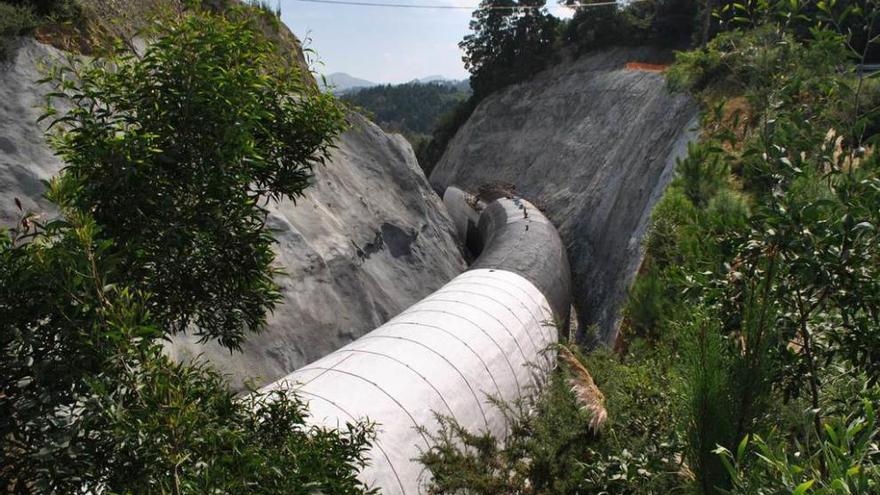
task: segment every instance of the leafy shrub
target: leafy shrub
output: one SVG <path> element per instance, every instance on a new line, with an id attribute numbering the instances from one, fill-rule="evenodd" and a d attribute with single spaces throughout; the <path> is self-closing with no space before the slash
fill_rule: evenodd
<path id="1" fill-rule="evenodd" d="M 720 189 L 707 204 L 696 225 L 707 248 L 687 253 L 688 277 L 702 282 L 702 291 L 692 291 L 684 303 L 703 303 L 722 335 L 710 336 L 724 369 L 716 382 L 725 383 L 728 390 L 721 398 L 706 395 L 706 404 L 728 403 L 730 416 L 712 412 L 713 422 L 700 422 L 700 409 L 694 409 L 692 449 L 713 466 L 696 471 L 704 492 L 738 484 L 729 471 L 721 470 L 710 454 L 713 441 L 730 452 L 735 441 L 752 432 L 789 431 L 774 447 L 805 456 L 819 455 L 820 446 L 808 439 L 823 435 L 826 416 L 833 413 L 825 398 L 833 389 L 827 382 L 827 368 L 847 367 L 870 384 L 877 369 L 867 355 L 877 356 L 876 323 L 866 324 L 866 313 L 877 312 L 875 215 L 861 206 L 877 196 L 855 184 L 875 183 L 877 170 L 874 156 L 864 156 L 861 146 L 871 140 L 865 130 L 874 125 L 875 117 L 859 103 L 867 81 L 840 66 L 847 60 L 848 38 L 824 27 L 837 25 L 814 13 L 812 17 L 798 17 L 815 25 L 808 37 L 772 21 L 753 30 L 723 33 L 703 50 L 681 56 L 673 75 L 708 101 L 730 94 L 742 96 L 755 114 L 736 134 L 712 122 L 706 141 L 724 142 L 713 154 L 739 175 L 729 182 L 742 184 L 749 206 L 730 190 Z M 769 413 L 784 400 L 810 409 L 811 420 L 805 425 L 794 415 L 774 416 Z M 690 371 L 688 381 L 693 390 L 706 390 L 707 375 Z M 855 9 L 849 15 L 876 15 Z M 762 493 L 759 483 L 747 493 Z M 712 257 L 722 263 L 706 264 Z"/>
<path id="2" fill-rule="evenodd" d="M 710 200 L 706 208 L 706 222 L 711 231 L 717 234 L 722 234 L 730 230 L 745 230 L 748 226 L 748 220 L 750 216 L 750 209 L 743 195 L 727 189 L 723 189 L 714 196 Z"/>
<path id="3" fill-rule="evenodd" d="M 809 446 L 795 442 L 793 450 L 782 434 L 774 432 L 766 439 L 759 435 L 747 436 L 739 444 L 735 451 L 722 448 L 717 450 L 734 483 L 730 494 L 745 495 L 764 493 L 783 493 L 825 495 L 874 494 L 880 487 L 880 451 L 877 446 L 880 435 L 876 415 L 876 402 L 866 401 L 846 417 L 830 417 L 816 441 L 818 445 Z"/>
<path id="4" fill-rule="evenodd" d="M 664 368 L 651 359 L 629 365 L 618 362 L 615 356 L 600 352 L 582 359 L 606 397 L 609 410 L 609 421 L 598 438 L 589 428 L 590 415 L 579 406 L 568 382 L 568 371 L 562 367 L 552 374 L 547 385 L 528 401 L 511 404 L 497 403 L 509 420 L 510 434 L 506 439 L 497 439 L 488 434 L 466 431 L 449 418 L 443 418 L 441 430 L 433 435 L 436 445 L 422 455 L 421 460 L 434 476 L 427 493 L 535 494 L 540 493 L 566 494 L 591 493 L 627 494 L 662 494 L 678 484 L 681 466 L 680 443 L 670 418 L 673 413 L 671 397 L 663 392 Z"/>
<path id="5" fill-rule="evenodd" d="M 0 424 L 0 484 L 15 493 L 213 493 L 312 493 L 303 487 L 318 487 L 328 493 L 362 493 L 364 488 L 353 475 L 362 464 L 371 438 L 368 424 L 353 424 L 338 433 L 304 425 L 305 404 L 282 391 L 236 398 L 221 376 L 200 364 L 174 364 L 161 352 L 166 332 L 150 317 L 148 295 L 131 288 L 118 270 L 112 242 L 99 238 L 100 228 L 86 215 L 65 208 L 62 218 L 42 226 L 25 216 L 24 227 L 0 236 L 0 413 L 5 420 Z"/>
<path id="6" fill-rule="evenodd" d="M 62 128 L 52 144 L 67 164 L 59 187 L 61 204 L 91 213 L 107 237 L 119 240 L 115 246 L 123 271 L 138 289 L 151 293 L 150 312 L 173 332 L 191 330 L 231 348 L 238 347 L 247 331 L 259 331 L 279 295 L 272 279 L 272 237 L 265 228 L 266 200 L 302 196 L 314 165 L 323 163 L 335 137 L 343 128 L 343 113 L 331 95 L 324 95 L 304 82 L 302 73 L 286 69 L 275 56 L 274 47 L 257 34 L 246 21 L 227 21 L 193 15 L 149 47 L 142 58 L 127 55 L 57 69 L 49 81 L 57 87 L 56 96 L 73 103 L 73 109 L 54 121 Z"/>
<path id="7" fill-rule="evenodd" d="M 718 81 L 725 77 L 728 69 L 722 62 L 722 55 L 716 50 L 707 49 L 703 51 L 697 50 L 676 52 L 676 61 L 666 72 L 667 83 L 672 91 L 693 92 L 702 91 L 710 84 Z"/>
<path id="8" fill-rule="evenodd" d="M 697 211 L 680 187 L 670 186 L 658 202 L 651 216 L 651 224 L 646 243 L 646 255 L 651 263 L 662 269 L 674 263 L 681 258 L 681 248 L 677 245 L 681 235 L 681 228 L 695 221 Z"/>
<path id="9" fill-rule="evenodd" d="M 726 487 L 727 478 L 721 459 L 713 453 L 718 445 L 729 445 L 734 435 L 733 429 L 734 419 L 731 384 L 727 371 L 730 367 L 724 341 L 717 324 L 698 312 L 690 314 L 694 320 L 686 331 L 688 337 L 684 351 L 686 379 L 684 389 L 688 409 L 686 429 L 688 438 L 688 458 L 700 488 L 700 494 L 719 493 L 717 489 Z"/>
<path id="10" fill-rule="evenodd" d="M 580 54 L 609 46 L 629 46 L 650 45 L 666 47 L 676 47 L 688 45 L 695 27 L 695 19 L 698 3 L 688 0 L 657 0 L 659 1 L 638 2 L 627 5 L 604 5 L 576 7 L 574 15 L 566 24 L 563 30 L 562 40 L 565 45 L 572 46 Z M 568 1 L 569 5 L 578 5 L 586 2 Z M 600 4 L 604 2 L 587 2 Z"/>
<path id="11" fill-rule="evenodd" d="M 335 432 L 305 425 L 305 404 L 286 390 L 237 398 L 220 375 L 198 363 L 175 364 L 162 353 L 169 335 L 198 323 L 201 334 L 233 348 L 247 329 L 258 330 L 273 299 L 270 237 L 265 227 L 266 211 L 257 202 L 303 193 L 311 164 L 320 162 L 343 123 L 331 97 L 309 94 L 291 74 L 272 72 L 270 49 L 244 24 L 200 14 L 170 26 L 140 60 L 126 56 L 58 70 L 53 81 L 74 106 L 69 114 L 56 115 L 56 145 L 69 165 L 50 184 L 47 198 L 59 206 L 60 217 L 45 224 L 37 215 L 24 213 L 15 228 L 0 235 L 0 433 L 0 486 L 13 493 L 363 493 L 368 490 L 356 477 L 372 438 L 370 424 L 352 423 Z"/>
<path id="12" fill-rule="evenodd" d="M 591 435 L 587 426 L 589 418 L 576 405 L 572 394 L 562 375 L 558 374 L 553 376 L 544 390 L 538 391 L 537 397 L 509 404 L 496 402 L 495 406 L 503 411 L 509 422 L 511 433 L 506 439 L 498 439 L 485 432 L 471 432 L 464 429 L 451 418 L 441 418 L 441 431 L 432 434 L 434 446 L 422 455 L 421 460 L 434 476 L 427 492 L 434 494 L 457 493 L 505 494 L 514 493 L 572 493 L 582 475 L 583 467 L 577 463 L 582 446 L 588 442 Z"/>
<path id="13" fill-rule="evenodd" d="M 18 7 L 31 9 L 36 15 L 43 16 L 54 16 L 62 18 L 67 18 L 72 13 L 78 10 L 74 0 L 4 0 L 3 3 L 11 4 Z"/>
<path id="14" fill-rule="evenodd" d="M 668 350 L 664 347 L 654 348 L 634 343 L 625 359 L 606 350 L 599 349 L 581 358 L 607 399 L 608 421 L 601 437 L 589 447 L 595 455 L 586 458 L 587 478 L 579 493 L 662 494 L 667 493 L 686 483 L 690 476 L 689 470 L 684 461 L 685 444 L 677 426 L 680 408 L 677 404 L 678 399 L 670 384 L 676 380 L 674 362 L 670 360 Z"/>
<path id="15" fill-rule="evenodd" d="M 624 33 L 629 31 L 626 21 L 618 6 L 614 5 L 608 5 L 603 7 L 585 8 L 576 10 L 571 21 L 566 23 L 563 34 L 563 40 L 568 44 L 575 47 L 578 53 L 583 53 L 612 44 L 625 37 Z"/>

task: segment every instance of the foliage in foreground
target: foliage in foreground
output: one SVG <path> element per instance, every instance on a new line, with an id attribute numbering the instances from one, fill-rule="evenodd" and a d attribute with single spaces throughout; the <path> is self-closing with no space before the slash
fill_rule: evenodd
<path id="1" fill-rule="evenodd" d="M 50 185 L 47 197 L 60 208 L 60 217 L 46 223 L 37 215 L 24 213 L 18 225 L 0 236 L 0 455 L 0 487 L 15 493 L 365 493 L 354 473 L 364 464 L 371 436 L 370 424 L 350 424 L 340 432 L 306 426 L 300 399 L 284 390 L 236 398 L 220 375 L 198 363 L 175 364 L 161 353 L 169 335 L 198 326 L 199 334 L 234 349 L 248 331 L 259 331 L 275 298 L 264 202 L 303 193 L 312 164 L 320 163 L 343 122 L 333 99 L 304 87 L 292 73 L 276 72 L 271 49 L 248 24 L 199 13 L 168 27 L 141 59 L 127 56 L 59 69 L 52 79 L 73 110 L 53 116 L 57 132 L 53 143 L 69 165 Z"/>
<path id="2" fill-rule="evenodd" d="M 664 494 L 677 485 L 682 474 L 680 440 L 670 416 L 675 414 L 673 397 L 663 388 L 668 376 L 668 366 L 647 355 L 640 362 L 623 363 L 610 353 L 598 352 L 582 359 L 607 398 L 609 419 L 598 436 L 590 428 L 590 413 L 578 404 L 569 384 L 569 370 L 562 366 L 552 373 L 545 385 L 527 398 L 511 404 L 495 403 L 506 415 L 510 432 L 506 438 L 500 439 L 484 432 L 467 431 L 450 418 L 441 418 L 442 429 L 433 436 L 435 446 L 423 454 L 421 460 L 434 476 L 427 492 L 435 494 L 468 493 L 493 494 L 571 494 L 594 493 L 623 494 Z"/>
<path id="3" fill-rule="evenodd" d="M 718 12 L 729 28 L 701 49 L 681 53 L 668 75 L 672 87 L 693 92 L 703 102 L 702 137 L 678 165 L 676 178 L 654 211 L 644 266 L 634 286 L 626 310 L 627 362 L 609 382 L 600 379 L 607 363 L 586 361 L 601 388 L 627 383 L 627 372 L 648 367 L 659 395 L 675 399 L 614 411 L 614 404 L 627 404 L 626 395 L 606 388 L 610 421 L 619 421 L 597 438 L 584 438 L 570 395 L 551 386 L 533 403 L 514 411 L 511 436 L 504 442 L 446 425 L 439 435 L 442 442 L 423 459 L 438 477 L 436 493 L 467 493 L 468 486 L 501 486 L 497 493 L 684 493 L 760 495 L 871 494 L 880 492 L 880 434 L 875 417 L 880 403 L 880 156 L 876 151 L 880 126 L 880 91 L 877 78 L 855 70 L 855 64 L 866 61 L 880 37 L 878 2 L 823 2 L 735 3 Z M 670 432 L 642 444 L 630 434 L 637 430 L 642 418 L 662 418 L 652 430 Z M 545 458 L 555 458 L 567 470 L 541 471 Z M 646 465 L 631 460 L 634 453 L 645 455 L 650 462 Z M 639 466 L 633 475 L 616 470 L 622 466 Z M 641 387 L 632 397 L 651 396 Z M 648 482 L 646 473 L 665 473 Z"/>
<path id="4" fill-rule="evenodd" d="M 783 493 L 824 495 L 875 494 L 880 480 L 880 464 L 876 461 L 880 452 L 876 443 L 880 433 L 874 408 L 877 403 L 876 390 L 873 390 L 874 397 L 870 399 L 862 397 L 863 402 L 854 401 L 851 412 L 843 417 L 829 417 L 814 447 L 797 443 L 790 445 L 785 436 L 775 431 L 770 431 L 770 438 L 766 439 L 757 434 L 744 437 L 734 453 L 721 446 L 714 452 L 720 455 L 731 481 L 734 493 L 745 494 Z"/>
<path id="5" fill-rule="evenodd" d="M 682 53 L 668 75 L 672 86 L 694 92 L 704 102 L 703 137 L 678 165 L 678 176 L 654 212 L 644 271 L 634 287 L 627 311 L 631 338 L 674 345 L 684 354 L 681 390 L 688 408 L 679 425 L 688 440 L 688 457 L 700 493 L 875 493 L 880 487 L 877 427 L 873 424 L 880 358 L 880 236 L 878 232 L 880 165 L 875 150 L 879 103 L 876 81 L 853 68 L 865 59 L 872 46 L 854 41 L 864 33 L 838 29 L 845 24 L 864 27 L 870 40 L 880 12 L 876 3 L 779 2 L 739 12 L 742 29 L 720 34 L 703 49 Z"/>
<path id="6" fill-rule="evenodd" d="M 65 193 L 57 199 L 64 205 L 90 213 L 109 238 L 115 239 L 120 270 L 134 286 L 151 294 L 150 312 L 173 332 L 192 330 L 206 338 L 216 338 L 224 346 L 236 349 L 247 331 L 259 331 L 278 294 L 271 278 L 272 237 L 265 227 L 265 199 L 298 198 L 309 182 L 312 166 L 323 163 L 333 139 L 343 128 L 343 115 L 332 96 L 322 94 L 304 82 L 302 73 L 284 68 L 272 46 L 244 21 L 217 27 L 216 22 L 194 15 L 179 29 L 159 39 L 140 59 L 131 55 L 57 68 L 49 82 L 56 86 L 55 96 L 75 105 L 54 123 L 64 127 L 52 144 L 67 164 L 58 188 Z"/>

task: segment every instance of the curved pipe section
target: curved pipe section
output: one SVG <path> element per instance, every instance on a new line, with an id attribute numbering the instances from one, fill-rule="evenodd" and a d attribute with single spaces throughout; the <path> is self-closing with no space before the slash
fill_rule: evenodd
<path id="1" fill-rule="evenodd" d="M 431 445 L 427 434 L 440 428 L 434 413 L 452 417 L 469 430 L 487 430 L 502 438 L 508 429 L 503 416 L 487 399 L 491 396 L 510 402 L 527 394 L 555 364 L 553 353 L 543 352 L 558 339 L 555 322 L 567 317 L 569 302 L 569 272 L 564 250 L 554 228 L 539 211 L 522 199 L 503 199 L 493 202 L 480 213 L 472 208 L 481 208 L 475 201 L 469 212 L 459 203 L 449 209 L 456 222 L 466 215 L 464 234 L 483 248 L 472 268 L 381 326 L 344 347 L 296 371 L 263 389 L 289 388 L 307 400 L 311 422 L 335 428 L 365 417 L 377 423 L 377 437 L 370 453 L 371 464 L 360 473 L 361 479 L 388 494 L 419 494 L 428 477 L 417 457 Z M 477 223 L 468 235 L 467 222 Z M 462 192 L 458 199 L 470 198 Z"/>

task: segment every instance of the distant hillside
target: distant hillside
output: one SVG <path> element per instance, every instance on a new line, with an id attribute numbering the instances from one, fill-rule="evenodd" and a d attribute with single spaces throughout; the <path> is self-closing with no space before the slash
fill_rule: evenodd
<path id="1" fill-rule="evenodd" d="M 444 80 L 443 82 L 431 82 L 426 84 L 415 82 L 397 85 L 382 85 L 353 91 L 343 96 L 344 100 L 371 113 L 374 121 L 386 130 L 403 134 L 415 144 L 419 138 L 432 132 L 441 117 L 452 110 L 461 101 L 465 100 L 470 93 L 466 83 L 462 86 L 461 82 Z"/>
<path id="2" fill-rule="evenodd" d="M 462 91 L 470 92 L 470 83 L 468 79 L 451 79 L 438 75 L 432 75 L 410 81 L 410 84 L 427 84 L 434 83 L 457 88 Z"/>
<path id="3" fill-rule="evenodd" d="M 340 94 L 356 89 L 376 86 L 377 83 L 355 77 L 345 73 L 338 72 L 324 76 L 326 83 L 321 82 L 323 89 L 328 89 L 335 93 Z"/>
<path id="4" fill-rule="evenodd" d="M 445 82 L 450 80 L 445 77 L 441 75 L 432 75 L 416 79 L 420 83 Z"/>

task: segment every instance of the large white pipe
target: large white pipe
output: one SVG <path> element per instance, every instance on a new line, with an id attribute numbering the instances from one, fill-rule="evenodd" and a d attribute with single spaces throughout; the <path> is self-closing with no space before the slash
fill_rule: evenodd
<path id="1" fill-rule="evenodd" d="M 377 437 L 370 454 L 371 464 L 360 473 L 361 479 L 387 494 L 417 494 L 429 478 L 416 457 L 431 445 L 423 431 L 434 432 L 440 427 L 434 413 L 454 417 L 459 424 L 471 430 L 487 430 L 503 438 L 507 428 L 503 414 L 487 401 L 492 396 L 508 402 L 524 396 L 554 365 L 554 353 L 543 352 L 559 339 L 554 321 L 562 317 L 558 308 L 568 305 L 568 268 L 560 240 L 546 219 L 527 202 L 504 199 L 494 203 L 479 218 L 485 247 L 477 262 L 489 255 L 498 256 L 492 245 L 504 245 L 511 239 L 528 254 L 520 261 L 521 252 L 502 257 L 495 268 L 485 266 L 465 272 L 385 324 L 344 347 L 264 388 L 263 392 L 281 387 L 296 391 L 307 402 L 311 422 L 334 428 L 366 417 L 377 423 Z M 552 281 L 557 292 L 547 296 L 538 286 Z M 536 263 L 532 256 L 541 256 L 563 265 L 546 268 L 547 260 Z M 534 267 L 541 268 L 541 274 L 529 277 Z M 528 278 L 540 278 L 538 285 Z"/>

